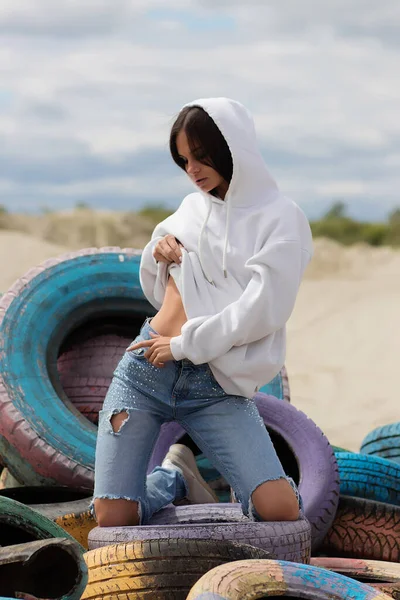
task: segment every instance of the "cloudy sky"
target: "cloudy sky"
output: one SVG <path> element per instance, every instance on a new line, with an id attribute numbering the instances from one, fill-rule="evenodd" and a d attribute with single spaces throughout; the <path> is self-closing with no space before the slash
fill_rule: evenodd
<path id="1" fill-rule="evenodd" d="M 365 219 L 384 219 L 400 202 L 400 0 L 351 0 L 302 0 L 160 0 L 1 0 L 0 9 L 0 203 L 10 210 L 38 211 L 44 207 L 62 209 L 83 201 L 97 208 L 137 210 L 150 202 L 160 202 L 176 209 L 184 195 L 194 188 L 172 161 L 168 151 L 168 133 L 175 116 L 184 103 L 204 96 L 227 96 L 239 100 L 253 112 L 262 153 L 281 189 L 301 206 L 310 218 L 320 216 L 337 198 L 347 202 L 350 214 Z"/>

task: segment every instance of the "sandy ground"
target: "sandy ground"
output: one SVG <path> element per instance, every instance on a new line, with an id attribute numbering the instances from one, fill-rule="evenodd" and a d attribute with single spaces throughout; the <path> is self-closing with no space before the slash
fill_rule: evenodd
<path id="1" fill-rule="evenodd" d="M 325 433 L 333 444 L 357 451 L 363 438 L 373 427 L 400 420 L 400 396 L 397 371 L 400 367 L 400 253 L 387 248 L 375 249 L 365 246 L 342 247 L 328 240 L 316 240 L 314 258 L 308 269 L 300 290 L 295 309 L 288 323 L 288 343 L 287 364 L 293 404 L 305 412 Z M 18 277 L 44 260 L 65 252 L 68 248 L 44 241 L 26 234 L 12 231 L 0 231 L 0 292 L 5 292 Z"/>
<path id="2" fill-rule="evenodd" d="M 375 427 L 400 420 L 400 393 L 398 383 L 398 371 L 400 364 L 400 253 L 389 250 L 358 247 L 343 249 L 325 240 L 316 243 L 315 265 L 310 264 L 310 270 L 302 284 L 294 311 L 288 323 L 288 338 L 287 367 L 293 403 L 317 423 L 328 437 L 331 443 L 353 450 L 358 450 L 365 435 Z M 323 253 L 329 256 L 323 269 Z M 335 252 L 339 260 L 334 260 Z"/>

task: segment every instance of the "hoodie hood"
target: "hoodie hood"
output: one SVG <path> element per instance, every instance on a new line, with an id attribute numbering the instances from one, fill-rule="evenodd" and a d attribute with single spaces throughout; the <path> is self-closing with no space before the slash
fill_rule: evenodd
<path id="1" fill-rule="evenodd" d="M 208 204 L 208 211 L 199 236 L 198 245 L 199 259 L 204 273 L 209 283 L 215 285 L 204 269 L 204 261 L 202 261 L 202 244 L 203 236 L 207 236 L 207 223 L 211 213 L 213 203 L 226 204 L 225 236 L 222 267 L 225 279 L 227 277 L 226 258 L 231 212 L 233 208 L 249 208 L 265 204 L 270 199 L 275 198 L 279 191 L 276 183 L 270 174 L 258 147 L 253 118 L 249 111 L 240 103 L 230 98 L 215 98 L 199 99 L 186 104 L 183 108 L 190 106 L 201 106 L 214 121 L 224 137 L 229 147 L 232 156 L 233 166 L 232 178 L 224 200 L 219 199 L 195 186 L 197 191 L 203 196 Z"/>

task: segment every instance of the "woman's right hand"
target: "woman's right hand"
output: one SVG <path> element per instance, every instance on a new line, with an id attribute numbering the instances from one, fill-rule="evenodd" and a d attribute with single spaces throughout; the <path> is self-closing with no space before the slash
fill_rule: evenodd
<path id="1" fill-rule="evenodd" d="M 153 253 L 156 262 L 163 262 L 169 264 L 173 262 L 180 264 L 182 260 L 182 253 L 179 247 L 184 246 L 171 234 L 167 234 L 164 238 L 159 241 L 154 248 Z"/>

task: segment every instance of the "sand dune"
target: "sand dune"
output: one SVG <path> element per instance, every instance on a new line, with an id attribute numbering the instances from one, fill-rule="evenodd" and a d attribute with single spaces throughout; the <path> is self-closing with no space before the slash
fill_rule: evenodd
<path id="1" fill-rule="evenodd" d="M 315 278 L 316 264 L 302 284 L 295 309 L 288 323 L 288 341 L 287 366 L 294 404 L 315 421 L 324 431 L 332 443 L 354 450 L 358 450 L 363 437 L 376 426 L 400 420 L 400 396 L 398 385 L 398 373 L 400 358 L 400 253 L 386 249 L 380 250 L 358 248 L 344 249 L 322 239 L 316 245 L 316 263 L 323 260 L 317 254 L 329 245 L 331 252 L 346 253 L 346 267 L 332 268 L 332 260 L 326 269 L 321 268 L 320 278 Z"/>
<path id="2" fill-rule="evenodd" d="M 386 423 L 400 420 L 400 394 L 398 390 L 398 373 L 400 357 L 400 252 L 385 248 L 373 248 L 361 245 L 345 248 L 329 240 L 319 239 L 315 241 L 315 255 L 301 287 L 295 309 L 288 323 L 288 342 L 287 365 L 292 395 L 292 402 L 318 424 L 334 444 L 357 450 L 362 439 L 372 428 Z M 60 236 L 63 246 L 21 232 L 0 230 L 0 292 L 4 292 L 19 277 L 32 267 L 44 260 L 70 250 L 65 243 L 65 236 Z M 147 242 L 142 232 L 131 245 L 140 248 Z"/>

